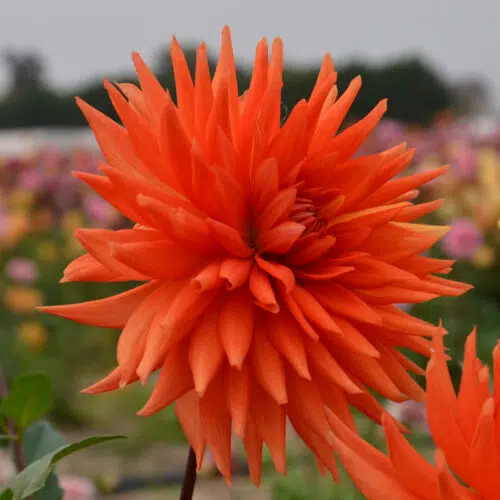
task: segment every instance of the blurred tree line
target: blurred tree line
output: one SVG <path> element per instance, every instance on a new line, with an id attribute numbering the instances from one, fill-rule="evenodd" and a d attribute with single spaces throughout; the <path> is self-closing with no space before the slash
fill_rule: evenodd
<path id="1" fill-rule="evenodd" d="M 341 93 L 355 75 L 362 74 L 363 86 L 351 110 L 351 118 L 358 118 L 367 114 L 380 99 L 387 97 L 390 101 L 387 117 L 397 119 L 406 123 L 426 125 L 439 113 L 453 107 L 453 90 L 431 67 L 418 57 L 410 57 L 393 61 L 384 65 L 373 66 L 364 62 L 355 62 L 338 67 L 338 85 Z M 115 117 L 113 109 L 100 80 L 64 93 L 51 89 L 46 80 L 43 59 L 36 53 L 24 54 L 9 52 L 4 57 L 10 76 L 10 87 L 0 103 L 0 128 L 14 128 L 52 126 L 81 126 L 87 124 L 74 103 L 74 96 L 78 95 L 105 113 Z M 283 109 L 284 116 L 302 98 L 309 96 L 315 82 L 319 65 L 301 67 L 288 65 L 284 70 Z M 153 70 L 163 85 L 175 95 L 168 47 L 159 52 Z M 238 67 L 239 89 L 247 88 L 251 76 L 248 67 Z M 124 75 L 110 75 L 110 79 L 119 82 L 137 82 L 136 76 L 132 73 Z M 186 55 L 190 69 L 194 71 L 196 52 L 195 48 L 187 48 Z M 216 62 L 212 57 L 210 61 L 213 70 Z"/>

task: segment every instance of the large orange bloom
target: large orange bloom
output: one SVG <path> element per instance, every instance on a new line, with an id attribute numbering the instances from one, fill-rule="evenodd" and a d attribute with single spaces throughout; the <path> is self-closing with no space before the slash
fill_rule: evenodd
<path id="1" fill-rule="evenodd" d="M 362 440 L 333 415 L 329 416 L 337 437 L 333 438 L 341 460 L 361 491 L 370 500 L 393 498 L 400 500 L 497 500 L 500 496 L 500 342 L 493 352 L 494 368 L 494 391 L 490 391 L 488 367 L 483 365 L 476 357 L 476 335 L 474 331 L 467 340 L 462 378 L 458 398 L 455 394 L 446 365 L 446 358 L 441 337 L 435 340 L 435 349 L 427 370 L 427 414 L 432 435 L 439 449 L 436 453 L 436 466 L 432 466 L 411 447 L 389 416 L 383 416 L 384 426 L 389 452 L 388 457 Z M 448 468 L 448 464 L 456 474 L 469 488 L 462 486 Z"/>
<path id="2" fill-rule="evenodd" d="M 96 393 L 118 389 L 161 370 L 156 387 L 140 414 L 149 415 L 176 401 L 176 411 L 200 463 L 207 443 L 224 477 L 230 478 L 231 427 L 244 441 L 254 482 L 259 482 L 262 444 L 268 444 L 278 470 L 285 473 L 285 416 L 324 465 L 336 474 L 325 407 L 352 424 L 349 403 L 378 421 L 383 411 L 368 387 L 395 401 L 423 397 L 422 391 L 405 370 L 420 371 L 396 349 L 401 346 L 429 355 L 429 337 L 440 330 L 397 309 L 393 302 L 420 302 L 442 295 L 460 295 L 469 287 L 432 275 L 449 272 L 452 262 L 417 255 L 432 246 L 448 229 L 410 223 L 439 206 L 439 201 L 415 206 L 411 202 L 421 184 L 443 174 L 445 168 L 393 180 L 413 158 L 404 144 L 379 154 L 355 158 L 353 154 L 385 113 L 385 100 L 354 126 L 338 132 L 361 83 L 357 77 L 342 96 L 337 99 L 336 76 L 330 55 L 325 56 L 312 96 L 296 105 L 282 126 L 280 120 L 283 55 L 281 39 L 274 40 L 270 60 L 265 39 L 258 44 L 250 88 L 239 97 L 230 34 L 225 28 L 217 70 L 211 80 L 204 43 L 198 48 L 194 83 L 183 54 L 175 38 L 171 46 L 177 105 L 160 85 L 136 53 L 133 57 L 142 89 L 130 84 L 105 84 L 123 126 L 117 124 L 86 103 L 79 101 L 108 163 L 100 165 L 104 175 L 76 174 L 137 225 L 127 230 L 78 230 L 76 235 L 88 253 L 67 266 L 63 281 L 142 281 L 146 283 L 120 295 L 83 304 L 49 307 L 44 311 L 84 323 L 122 329 L 117 348 L 118 368 L 86 392 Z"/>

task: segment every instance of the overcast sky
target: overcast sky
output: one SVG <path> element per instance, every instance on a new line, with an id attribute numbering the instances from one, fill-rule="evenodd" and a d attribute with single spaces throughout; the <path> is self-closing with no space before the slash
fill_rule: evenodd
<path id="1" fill-rule="evenodd" d="M 449 79 L 477 76 L 483 78 L 490 87 L 496 107 L 500 109 L 500 0 L 352 0 L 348 1 L 320 0 L 144 0 L 0 0 L 0 52 L 7 48 L 27 50 L 34 49 L 45 55 L 50 84 L 66 88 L 86 81 L 96 76 L 102 77 L 133 69 L 129 53 L 136 49 L 151 63 L 159 46 L 168 43 L 173 33 L 182 42 L 206 41 L 212 51 L 218 49 L 221 28 L 228 23 L 232 30 L 236 57 L 245 61 L 252 61 L 255 45 L 262 35 L 283 37 L 287 63 L 313 63 L 320 60 L 325 51 L 330 51 L 338 63 L 353 57 L 361 57 L 381 61 L 406 53 L 421 53 Z M 5 67 L 0 63 L 0 91 L 6 88 Z"/>

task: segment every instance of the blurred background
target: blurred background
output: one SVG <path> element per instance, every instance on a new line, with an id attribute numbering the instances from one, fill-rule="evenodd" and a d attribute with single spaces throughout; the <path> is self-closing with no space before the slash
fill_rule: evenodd
<path id="1" fill-rule="evenodd" d="M 0 363 L 9 380 L 21 373 L 48 372 L 57 398 L 50 418 L 70 439 L 96 432 L 125 433 L 129 441 L 80 454 L 64 463 L 62 472 L 74 478 L 74 499 L 90 498 L 90 490 L 114 492 L 109 498 L 149 500 L 175 497 L 176 483 L 180 479 L 187 448 L 172 411 L 167 410 L 147 420 L 135 416 L 151 387 L 131 387 L 122 393 L 91 398 L 77 392 L 112 368 L 118 332 L 81 326 L 34 312 L 35 305 L 80 302 L 120 291 L 125 285 L 58 284 L 65 266 L 82 252 L 72 234 L 75 227 L 127 227 L 129 222 L 69 174 L 74 170 L 96 171 L 100 153 L 73 99 L 76 94 L 108 115 L 115 116 L 102 84 L 103 76 L 116 81 L 137 82 L 129 54 L 137 49 L 166 87 L 172 88 L 173 80 L 168 53 L 171 34 L 177 35 L 193 68 L 197 43 L 207 42 L 212 64 L 216 62 L 223 24 L 231 25 L 241 90 L 248 86 L 255 45 L 262 36 L 282 36 L 285 46 L 283 117 L 312 90 L 323 54 L 329 50 L 336 62 L 341 92 L 353 77 L 361 73 L 364 83 L 348 120 L 364 116 L 382 97 L 390 98 L 387 116 L 360 153 L 376 152 L 406 140 L 418 149 L 411 171 L 422 171 L 448 162 L 452 167 L 446 176 L 427 185 L 420 195 L 422 200 L 445 197 L 446 203 L 429 221 L 454 226 L 433 254 L 458 260 L 452 278 L 473 283 L 477 288 L 462 298 L 439 300 L 413 308 L 413 314 L 436 323 L 441 317 L 450 333 L 447 341 L 454 359 L 449 368 L 457 380 L 465 337 L 475 324 L 479 325 L 478 355 L 488 363 L 500 332 L 500 65 L 497 52 L 500 41 L 500 4 L 495 0 L 344 2 L 317 0 L 294 2 L 256 0 L 246 3 L 227 0 L 168 2 L 157 0 L 133 1 L 117 0 L 76 2 L 19 0 L 0 4 Z M 196 498 L 360 499 L 345 478 L 342 486 L 334 486 L 329 478 L 319 479 L 313 460 L 291 436 L 289 476 L 283 479 L 273 475 L 268 456 L 264 487 L 257 493 L 244 477 L 245 463 L 239 449 L 235 447 L 235 467 L 244 473 L 229 493 L 207 462 Z M 425 451 L 433 452 L 422 411 L 418 405 L 390 408 L 417 430 L 413 440 Z M 383 441 L 377 428 L 360 421 L 363 434 L 380 447 Z M 0 452 L 0 483 L 7 467 Z M 143 489 L 145 482 L 156 483 L 158 490 Z"/>

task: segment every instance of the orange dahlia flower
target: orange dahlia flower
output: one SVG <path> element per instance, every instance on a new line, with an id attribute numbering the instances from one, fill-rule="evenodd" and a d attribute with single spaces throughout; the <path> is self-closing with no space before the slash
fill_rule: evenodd
<path id="1" fill-rule="evenodd" d="M 488 367 L 483 365 L 476 357 L 476 334 L 474 330 L 467 340 L 462 378 L 458 396 L 455 395 L 447 367 L 442 338 L 435 338 L 435 349 L 427 369 L 427 412 L 429 425 L 435 442 L 439 448 L 436 453 L 436 465 L 432 466 L 409 445 L 391 418 L 384 414 L 383 420 L 389 455 L 385 455 L 361 439 L 349 429 L 333 414 L 328 415 L 336 436 L 332 438 L 340 458 L 361 492 L 370 500 L 393 498 L 400 500 L 496 500 L 500 497 L 500 344 L 493 350 L 494 372 L 494 391 L 490 390 Z M 462 485 L 451 472 L 448 465 L 453 471 L 468 487 Z"/>
<path id="2" fill-rule="evenodd" d="M 383 410 L 368 387 L 395 401 L 423 397 L 423 392 L 407 372 L 420 370 L 400 353 L 398 346 L 430 354 L 429 336 L 440 334 L 440 330 L 397 309 L 393 302 L 420 302 L 442 295 L 459 295 L 470 287 L 432 275 L 449 272 L 452 262 L 417 255 L 432 246 L 448 229 L 411 223 L 439 206 L 440 202 L 412 205 L 418 186 L 444 173 L 445 168 L 393 180 L 413 158 L 404 144 L 371 156 L 353 157 L 386 110 L 385 100 L 357 124 L 340 132 L 341 124 L 361 85 L 357 77 L 341 97 L 337 98 L 336 75 L 330 55 L 325 57 L 310 99 L 298 102 L 283 125 L 280 121 L 283 56 L 282 40 L 274 40 L 270 60 L 265 38 L 258 44 L 250 88 L 239 96 L 230 32 L 225 28 L 216 72 L 211 79 L 205 44 L 198 47 L 194 82 L 179 44 L 173 39 L 171 52 L 176 88 L 176 105 L 136 53 L 133 57 L 141 85 L 104 83 L 123 125 L 119 125 L 82 101 L 77 102 L 87 118 L 107 161 L 100 166 L 104 175 L 76 174 L 136 224 L 127 230 L 77 230 L 76 235 L 88 253 L 67 266 L 63 281 L 143 281 L 142 285 L 116 296 L 81 304 L 46 307 L 47 312 L 84 323 L 122 329 L 117 348 L 118 367 L 86 392 L 96 393 L 118 389 L 161 370 L 156 386 L 141 415 L 149 415 L 175 402 L 176 413 L 196 453 L 199 467 L 207 444 L 227 481 L 230 477 L 231 429 L 244 440 L 253 481 L 259 483 L 262 445 L 267 443 L 279 471 L 285 473 L 285 417 L 325 466 L 335 475 L 326 407 L 352 425 L 348 404 L 379 420 Z"/>

